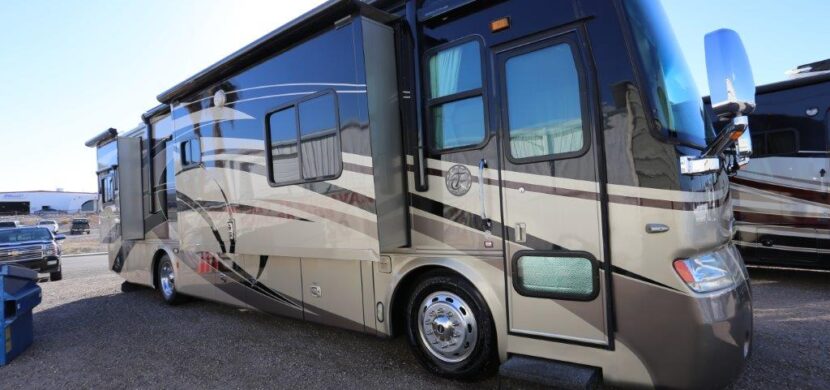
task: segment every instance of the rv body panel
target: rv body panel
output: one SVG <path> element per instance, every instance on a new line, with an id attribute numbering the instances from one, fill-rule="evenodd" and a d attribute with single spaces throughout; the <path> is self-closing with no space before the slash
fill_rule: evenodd
<path id="1" fill-rule="evenodd" d="M 693 178 L 679 174 L 678 157 L 699 152 L 698 146 L 667 140 L 653 115 L 654 79 L 638 58 L 626 9 L 617 2 L 524 0 L 492 2 L 460 1 L 436 8 L 437 2 L 372 2 L 400 19 L 360 3 L 334 0 L 311 12 L 305 22 L 294 22 L 159 96 L 166 105 L 146 114 L 150 127 L 145 205 L 163 205 L 159 193 L 168 196 L 167 229 L 148 229 L 144 243 L 157 236 L 170 238 L 134 251 L 145 258 L 132 263 L 152 279 L 154 257 L 163 252 L 174 260 L 178 291 L 227 304 L 390 337 L 407 324 L 398 323 L 418 276 L 425 270 L 441 270 L 463 276 L 479 291 L 492 316 L 500 360 L 518 354 L 599 367 L 609 384 L 667 387 L 723 387 L 743 368 L 751 334 L 751 306 L 747 281 L 709 295 L 693 293 L 672 268 L 673 260 L 709 253 L 730 253 L 731 200 L 724 171 Z M 562 264 L 569 264 L 568 286 L 554 293 L 540 285 L 557 278 Z M 670 329 L 681 329 L 677 349 L 666 351 Z M 111 253 L 137 247 L 141 240 L 114 244 Z M 494 32 L 489 22 L 508 17 L 508 28 Z M 666 225 L 665 232 L 645 233 L 648 224 Z M 162 127 L 169 126 L 172 139 L 164 139 Z M 167 174 L 158 173 L 163 161 Z"/>

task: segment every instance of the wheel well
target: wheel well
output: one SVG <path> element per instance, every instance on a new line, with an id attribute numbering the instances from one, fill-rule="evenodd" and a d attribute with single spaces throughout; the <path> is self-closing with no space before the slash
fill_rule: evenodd
<path id="1" fill-rule="evenodd" d="M 161 250 L 157 250 L 153 257 L 151 269 L 152 275 L 153 288 L 157 289 L 159 285 L 158 274 L 158 270 L 157 268 L 159 264 L 159 260 L 160 260 L 162 256 L 166 255 L 166 251 L 159 249 Z"/>
<path id="2" fill-rule="evenodd" d="M 402 280 L 396 286 L 391 302 L 391 314 L 390 318 L 391 322 L 390 326 L 391 336 L 394 337 L 403 333 L 406 325 L 406 312 L 407 302 L 414 287 L 428 274 L 432 275 L 437 274 L 464 276 L 459 273 L 449 268 L 441 266 L 424 266 L 415 269 L 406 274 Z"/>

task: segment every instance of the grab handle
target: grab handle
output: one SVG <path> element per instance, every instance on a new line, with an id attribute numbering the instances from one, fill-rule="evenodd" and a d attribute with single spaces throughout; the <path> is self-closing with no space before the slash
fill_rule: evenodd
<path id="1" fill-rule="evenodd" d="M 492 227 L 492 220 L 487 217 L 486 208 L 486 197 L 484 187 L 484 169 L 486 168 L 487 162 L 484 158 L 479 161 L 479 173 L 478 177 L 479 185 L 479 196 L 481 211 L 482 224 L 482 228 L 487 234 L 491 233 Z"/>

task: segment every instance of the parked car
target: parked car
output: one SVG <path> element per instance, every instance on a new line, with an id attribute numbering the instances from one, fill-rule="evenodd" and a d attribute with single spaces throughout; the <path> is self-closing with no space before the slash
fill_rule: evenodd
<path id="1" fill-rule="evenodd" d="M 9 264 L 28 268 L 41 273 L 49 273 L 50 280 L 55 281 L 62 279 L 61 262 L 61 248 L 57 241 L 64 240 L 66 236 L 53 234 L 48 227 L 34 226 L 30 227 L 19 227 L 0 230 L 0 264 Z"/>
<path id="2" fill-rule="evenodd" d="M 90 234 L 90 230 L 89 220 L 85 218 L 76 218 L 72 220 L 71 230 L 70 228 L 70 234 L 74 235 L 77 234 L 84 234 L 82 233 Z"/>
<path id="3" fill-rule="evenodd" d="M 0 221 L 0 229 L 11 228 L 15 228 L 21 226 L 19 221 L 14 220 L 16 221 Z"/>
<path id="4" fill-rule="evenodd" d="M 41 226 L 49 228 L 52 233 L 57 234 L 58 232 L 59 227 L 58 223 L 54 220 L 42 220 L 38 222 L 38 226 Z"/>

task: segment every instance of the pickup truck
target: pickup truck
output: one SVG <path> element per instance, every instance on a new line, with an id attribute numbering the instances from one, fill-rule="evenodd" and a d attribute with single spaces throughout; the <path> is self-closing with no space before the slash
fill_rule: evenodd
<path id="1" fill-rule="evenodd" d="M 61 261 L 61 248 L 57 242 L 66 238 L 62 235 L 55 235 L 46 227 L 35 227 L 23 227 L 0 229 L 0 264 L 7 264 L 19 266 L 31 269 L 41 273 L 48 273 L 51 281 L 62 280 Z"/>

